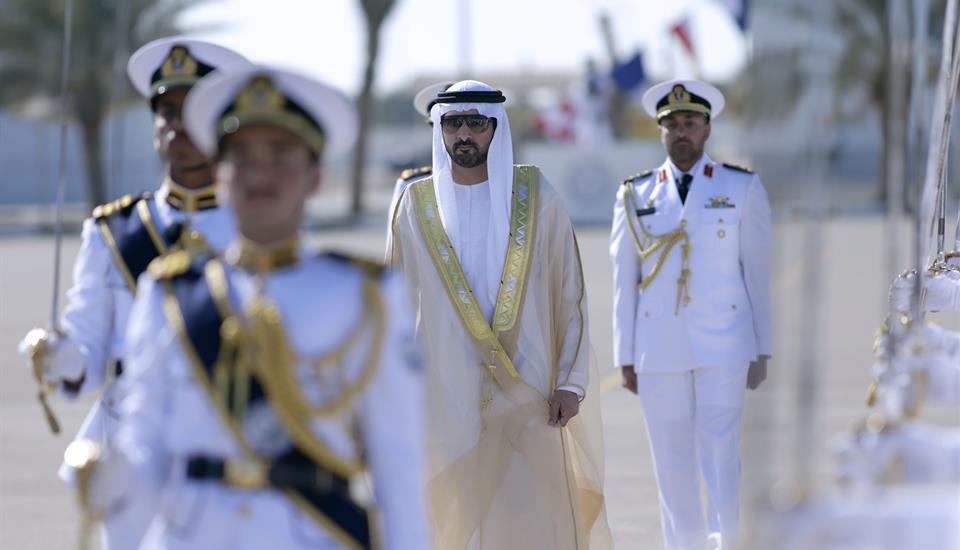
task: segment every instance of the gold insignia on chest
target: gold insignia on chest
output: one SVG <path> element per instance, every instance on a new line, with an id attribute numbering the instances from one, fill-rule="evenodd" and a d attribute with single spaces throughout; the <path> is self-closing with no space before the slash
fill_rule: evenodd
<path id="1" fill-rule="evenodd" d="M 705 204 L 705 208 L 717 209 L 728 208 L 735 208 L 735 204 L 731 203 L 729 197 L 723 196 L 713 196 L 715 197 L 710 197 L 709 202 Z"/>

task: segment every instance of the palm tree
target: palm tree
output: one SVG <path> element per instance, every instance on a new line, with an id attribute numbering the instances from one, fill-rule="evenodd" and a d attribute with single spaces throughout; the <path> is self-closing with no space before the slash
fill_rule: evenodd
<path id="1" fill-rule="evenodd" d="M 906 127 L 909 110 L 899 103 L 909 98 L 911 52 L 903 49 L 910 46 L 910 36 L 905 36 L 906 44 L 899 43 L 904 37 L 897 37 L 898 43 L 891 48 L 891 19 L 898 15 L 888 12 L 888 0 L 837 0 L 830 4 L 832 15 L 830 29 L 818 29 L 841 39 L 845 46 L 836 58 L 833 84 L 835 98 L 854 97 L 859 101 L 848 101 L 831 116 L 835 123 L 861 119 L 874 110 L 881 115 L 881 151 L 905 146 L 906 135 L 898 135 L 895 126 Z M 754 54 L 753 73 L 754 94 L 750 99 L 751 109 L 757 123 L 764 124 L 790 113 L 792 108 L 800 101 L 808 86 L 803 70 L 806 44 L 801 42 L 788 49 L 782 45 L 788 38 L 766 36 L 756 41 L 758 48 Z M 763 4 L 763 11 L 776 14 L 779 21 L 790 21 L 799 28 L 812 28 L 811 7 L 819 4 L 803 0 L 779 0 Z M 943 22 L 944 0 L 929 0 L 929 78 L 935 78 L 939 54 L 938 39 Z M 885 155 L 880 155 L 879 188 L 881 198 L 885 200 L 886 180 L 893 175 L 888 173 Z M 781 27 L 758 31 L 787 36 L 790 25 L 783 23 Z M 909 2 L 902 0 L 909 17 L 902 22 L 908 33 L 911 27 Z M 764 48 L 764 40 L 777 44 L 778 48 Z"/>
<path id="2" fill-rule="evenodd" d="M 102 127 L 111 109 L 128 104 L 138 98 L 129 85 L 113 86 L 115 60 L 119 57 L 124 62 L 129 52 L 117 51 L 118 45 L 127 44 L 135 48 L 157 38 L 182 33 L 183 29 L 176 24 L 176 19 L 184 10 L 207 0 L 75 0 L 69 84 L 69 116 L 79 124 L 85 152 L 85 166 L 89 201 L 97 204 L 107 201 L 101 138 Z M 5 0 L 0 19 L 0 106 L 51 117 L 56 114 L 65 0 Z"/>
<path id="3" fill-rule="evenodd" d="M 354 216 L 358 216 L 362 210 L 362 186 L 364 178 L 366 155 L 366 145 L 369 127 L 372 119 L 373 101 L 372 92 L 376 74 L 376 63 L 379 51 L 380 32 L 383 22 L 395 4 L 395 0 L 359 0 L 363 9 L 367 30 L 366 50 L 367 54 L 363 84 L 358 100 L 359 124 L 357 144 L 354 153 L 352 170 L 353 174 L 352 205 L 351 209 Z"/>

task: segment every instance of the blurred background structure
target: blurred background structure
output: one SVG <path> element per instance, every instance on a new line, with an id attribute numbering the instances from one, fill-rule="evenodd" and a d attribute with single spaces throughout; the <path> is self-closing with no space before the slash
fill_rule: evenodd
<path id="1" fill-rule="evenodd" d="M 162 168 L 151 145 L 151 116 L 125 79 L 128 54 L 152 38 L 184 32 L 222 43 L 257 61 L 285 64 L 338 85 L 355 98 L 362 112 L 361 143 L 352 155 L 329 166 L 323 189 L 310 206 L 316 241 L 377 256 L 382 246 L 385 213 L 395 179 L 402 168 L 430 164 L 431 130 L 411 107 L 414 93 L 428 83 L 472 77 L 502 88 L 507 96 L 518 162 L 537 164 L 560 192 L 579 227 L 590 300 L 593 347 L 602 365 L 611 367 L 609 270 L 605 244 L 617 186 L 626 176 L 660 165 L 665 155 L 656 126 L 639 107 L 639 97 L 650 84 L 674 77 L 701 78 L 722 88 L 729 107 L 715 122 L 707 150 L 715 160 L 750 166 L 760 174 L 772 201 L 776 227 L 774 278 L 775 352 L 767 385 L 749 396 L 744 423 L 744 525 L 748 532 L 764 521 L 772 489 L 799 482 L 807 496 L 828 492 L 836 474 L 830 455 L 832 436 L 864 416 L 873 334 L 886 313 L 886 288 L 895 274 L 913 263 L 914 225 L 908 217 L 916 210 L 941 49 L 946 0 L 448 0 L 75 0 L 68 148 L 66 274 L 76 250 L 79 224 L 95 203 L 158 186 Z M 55 195 L 59 123 L 56 110 L 63 12 L 63 0 L 0 0 L 0 548 L 63 548 L 72 543 L 76 518 L 70 495 L 53 476 L 65 441 L 45 434 L 27 371 L 15 353 L 16 340 L 46 317 Z M 603 381 L 610 517 L 618 548 L 653 548 L 659 543 L 657 501 L 638 402 L 619 389 L 615 373 Z M 948 165 L 948 219 L 956 219 L 960 148 L 956 115 Z M 960 427 L 960 408 L 930 407 L 932 422 Z M 59 403 L 68 435 L 86 407 Z M 957 316 L 939 315 L 938 322 L 957 329 Z"/>
<path id="2" fill-rule="evenodd" d="M 149 116 L 125 80 L 124 69 L 129 53 L 152 38 L 183 32 L 218 41 L 258 61 L 282 63 L 333 82 L 354 95 L 362 113 L 362 140 L 353 157 L 336 166 L 331 183 L 350 200 L 322 212 L 337 220 L 382 212 L 384 194 L 401 168 L 429 163 L 430 135 L 410 106 L 411 97 L 424 83 L 470 77 L 491 82 L 507 90 L 519 159 L 539 164 L 570 201 L 575 219 L 605 223 L 615 183 L 638 170 L 650 167 L 662 156 L 655 125 L 639 108 L 637 98 L 650 83 L 673 77 L 698 77 L 719 85 L 729 97 L 728 112 L 717 121 L 712 145 L 714 158 L 751 165 L 760 171 L 775 201 L 791 209 L 803 203 L 807 160 L 801 153 L 813 139 L 824 144 L 829 159 L 826 174 L 831 209 L 867 211 L 880 209 L 886 196 L 885 145 L 896 141 L 911 109 L 895 103 L 888 77 L 896 74 L 896 49 L 889 48 L 891 33 L 886 0 L 847 0 L 831 3 L 828 14 L 816 21 L 807 2 L 791 0 L 679 0 L 667 3 L 618 0 L 536 2 L 395 0 L 277 1 L 267 10 L 254 0 L 78 0 L 71 80 L 71 123 L 67 198 L 78 214 L 110 197 L 152 187 L 160 170 L 149 140 Z M 56 156 L 56 95 L 63 2 L 59 0 L 5 0 L 0 6 L 0 153 L 4 180 L 17 183 L 0 187 L 0 227 L 37 222 L 53 196 L 51 168 Z M 927 62 L 936 67 L 944 0 L 929 0 Z M 821 86 L 807 77 L 814 65 L 824 65 L 831 75 L 822 83 L 832 100 L 826 113 L 815 99 Z"/>

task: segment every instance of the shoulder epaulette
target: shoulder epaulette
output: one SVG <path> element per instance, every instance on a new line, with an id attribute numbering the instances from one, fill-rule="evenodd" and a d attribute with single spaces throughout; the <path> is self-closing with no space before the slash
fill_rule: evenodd
<path id="1" fill-rule="evenodd" d="M 753 171 L 747 168 L 740 166 L 732 164 L 726 163 L 721 163 L 724 167 L 732 170 L 741 172 L 749 174 L 753 174 Z"/>
<path id="2" fill-rule="evenodd" d="M 323 256 L 357 267 L 370 277 L 378 278 L 388 269 L 385 265 L 379 262 L 372 260 L 348 255 L 336 252 L 327 252 Z"/>
<path id="3" fill-rule="evenodd" d="M 417 168 L 410 168 L 403 170 L 400 174 L 400 179 L 406 181 L 420 176 L 427 175 L 432 173 L 432 166 L 424 166 Z"/>
<path id="4" fill-rule="evenodd" d="M 643 172 L 635 174 L 629 177 L 622 182 L 622 184 L 627 184 L 640 179 L 650 176 L 653 172 L 653 170 L 648 170 Z"/>
<path id="5" fill-rule="evenodd" d="M 149 192 L 145 192 L 138 196 L 131 195 L 127 195 L 113 201 L 95 207 L 92 212 L 92 217 L 96 219 L 101 219 L 112 215 L 116 213 L 121 213 L 124 217 L 130 214 L 134 205 L 141 200 L 149 199 L 153 194 Z"/>
<path id="6" fill-rule="evenodd" d="M 148 271 L 156 280 L 169 280 L 180 276 L 189 271 L 195 260 L 199 255 L 193 254 L 189 251 L 184 249 L 179 249 L 158 257 L 151 261 L 148 267 Z"/>

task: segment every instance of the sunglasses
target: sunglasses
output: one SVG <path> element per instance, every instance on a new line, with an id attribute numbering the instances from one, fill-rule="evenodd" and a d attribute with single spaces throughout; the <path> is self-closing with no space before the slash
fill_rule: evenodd
<path id="1" fill-rule="evenodd" d="M 469 115 L 452 115 L 441 118 L 441 128 L 446 133 L 455 133 L 464 123 L 470 131 L 474 133 L 481 133 L 487 130 L 491 123 L 495 123 L 495 119 L 483 115 L 475 114 Z"/>

